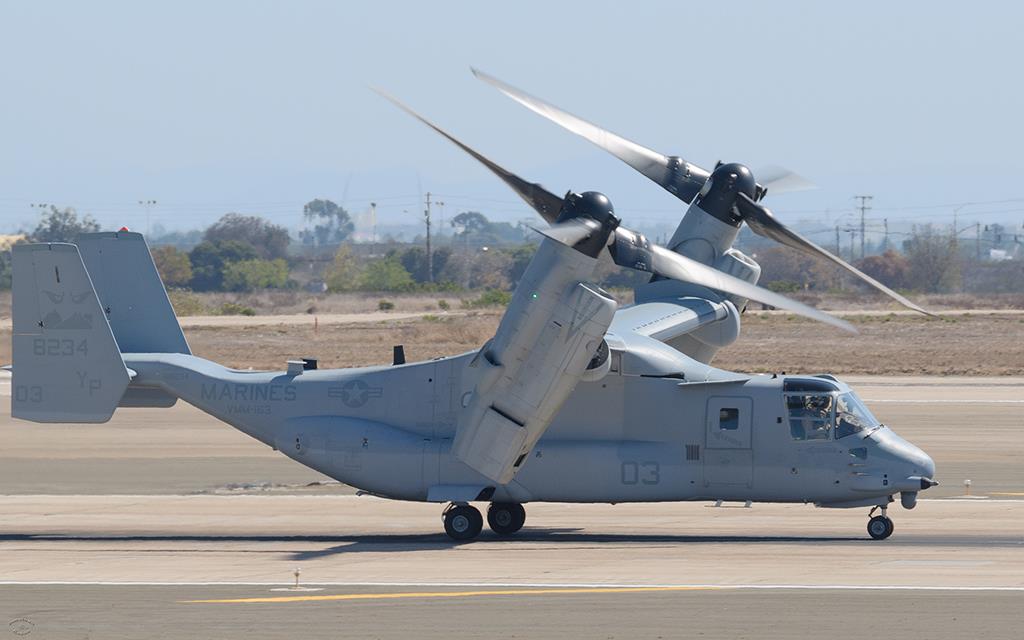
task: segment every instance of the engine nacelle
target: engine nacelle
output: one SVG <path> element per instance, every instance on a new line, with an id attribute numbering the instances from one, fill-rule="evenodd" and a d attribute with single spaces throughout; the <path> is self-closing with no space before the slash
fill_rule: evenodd
<path id="1" fill-rule="evenodd" d="M 577 384 L 588 374 L 588 365 L 595 363 L 591 375 L 599 375 L 604 364 L 594 357 L 600 351 L 617 307 L 615 300 L 595 286 L 586 284 L 598 262 L 595 258 L 548 238 L 543 241 L 517 288 L 495 335 L 470 366 L 477 383 L 458 422 L 452 452 L 458 459 L 500 484 L 509 482 Z"/>

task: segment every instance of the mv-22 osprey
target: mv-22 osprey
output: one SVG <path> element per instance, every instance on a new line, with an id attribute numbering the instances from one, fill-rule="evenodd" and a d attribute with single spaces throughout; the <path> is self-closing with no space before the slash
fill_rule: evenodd
<path id="1" fill-rule="evenodd" d="M 35 422 L 107 422 L 117 407 L 170 407 L 180 398 L 316 471 L 377 496 L 443 504 L 443 529 L 455 540 L 470 540 L 482 532 L 483 518 L 472 502 L 488 502 L 487 523 L 497 535 L 512 535 L 525 524 L 524 503 L 533 501 L 597 503 L 695 501 L 809 502 L 824 507 L 871 507 L 868 534 L 882 540 L 894 531 L 886 509 L 898 492 L 905 508 L 913 508 L 918 492 L 933 485 L 934 461 L 879 422 L 849 387 L 830 375 L 745 375 L 712 368 L 707 354 L 738 331 L 739 311 L 751 299 L 853 331 L 848 323 L 751 283 L 749 271 L 720 268 L 656 245 L 622 226 L 606 196 L 592 191 L 559 197 L 505 170 L 430 123 L 419 118 L 495 172 L 550 224 L 493 337 L 477 351 L 423 362 L 364 368 L 320 370 L 312 360 L 290 360 L 286 371 L 260 372 L 233 370 L 191 354 L 141 234 L 126 232 L 83 234 L 76 243 L 23 244 L 13 248 L 13 416 Z M 704 180 L 687 215 L 729 207 L 758 189 L 749 173 L 724 164 Z M 619 309 L 615 299 L 590 281 L 599 260 L 610 258 L 619 265 L 651 273 L 654 281 L 637 288 L 635 305 Z"/>

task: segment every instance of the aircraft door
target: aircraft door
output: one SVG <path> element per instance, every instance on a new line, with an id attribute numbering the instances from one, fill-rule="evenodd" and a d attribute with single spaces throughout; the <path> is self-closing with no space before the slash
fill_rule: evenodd
<path id="1" fill-rule="evenodd" d="M 752 487 L 753 463 L 751 444 L 752 440 L 752 400 L 747 397 L 720 397 L 710 397 L 707 404 L 706 421 L 706 439 L 704 461 L 704 487 L 710 489 L 718 488 L 726 491 L 718 497 L 732 497 L 727 489 L 735 490 Z"/>

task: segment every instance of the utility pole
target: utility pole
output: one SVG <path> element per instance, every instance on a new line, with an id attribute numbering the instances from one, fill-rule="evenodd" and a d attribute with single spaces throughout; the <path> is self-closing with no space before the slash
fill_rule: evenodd
<path id="1" fill-rule="evenodd" d="M 868 203 L 873 199 L 873 196 L 867 195 L 858 195 L 853 197 L 855 199 L 859 199 L 860 203 L 859 207 L 860 211 L 860 252 L 862 260 L 865 256 L 865 216 L 867 211 L 871 209 L 871 207 Z"/>
<path id="2" fill-rule="evenodd" d="M 426 194 L 426 207 L 424 211 L 426 230 L 426 248 L 427 258 L 428 282 L 433 282 L 433 261 L 431 245 L 431 194 L 428 190 Z"/>
<path id="3" fill-rule="evenodd" d="M 976 259 L 979 260 L 981 259 L 981 233 L 980 222 L 976 222 Z"/>
<path id="4" fill-rule="evenodd" d="M 888 251 L 889 247 L 889 233 L 888 222 L 887 218 L 883 218 L 884 227 L 884 231 L 883 252 Z"/>
<path id="5" fill-rule="evenodd" d="M 376 202 L 370 202 L 371 214 L 371 223 L 372 229 L 371 236 L 372 248 L 371 255 L 376 255 L 377 229 Z"/>
<path id="6" fill-rule="evenodd" d="M 840 236 L 840 229 L 839 225 L 835 225 L 835 239 L 836 255 L 841 257 Z"/>
<path id="7" fill-rule="evenodd" d="M 444 244 L 443 239 L 445 228 L 445 219 L 444 212 L 445 202 L 441 201 L 436 201 L 435 204 L 440 208 L 439 217 L 439 227 L 438 236 L 443 245 Z"/>
<path id="8" fill-rule="evenodd" d="M 150 239 L 150 209 L 157 204 L 157 200 L 141 200 L 137 202 L 141 207 L 145 208 L 145 236 L 146 240 Z"/>
<path id="9" fill-rule="evenodd" d="M 955 207 L 953 210 L 952 242 L 954 255 L 959 256 L 958 243 L 959 245 L 958 237 L 960 232 L 969 228 L 959 229 L 958 224 L 958 211 L 967 205 L 966 204 Z"/>

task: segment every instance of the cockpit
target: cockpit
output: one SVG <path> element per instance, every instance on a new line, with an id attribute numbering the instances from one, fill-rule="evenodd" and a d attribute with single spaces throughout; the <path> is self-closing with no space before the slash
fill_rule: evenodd
<path id="1" fill-rule="evenodd" d="M 797 379 L 784 380 L 783 389 L 791 436 L 796 441 L 821 440 L 839 440 L 849 436 L 879 427 L 880 423 L 853 391 L 841 389 L 829 379 Z"/>

